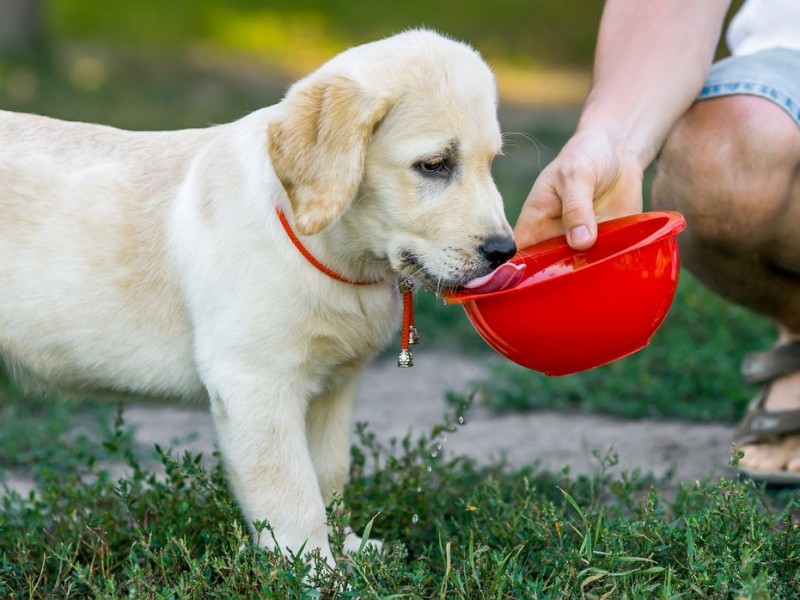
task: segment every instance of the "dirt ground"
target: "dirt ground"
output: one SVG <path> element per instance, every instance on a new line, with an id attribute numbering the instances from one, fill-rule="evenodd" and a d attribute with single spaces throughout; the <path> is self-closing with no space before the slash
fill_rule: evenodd
<path id="1" fill-rule="evenodd" d="M 575 473 L 588 473 L 600 466 L 592 451 L 605 455 L 611 449 L 619 455 L 618 471 L 639 469 L 661 477 L 673 468 L 675 478 L 682 480 L 733 475 L 729 463 L 732 428 L 726 425 L 644 420 L 625 420 L 600 416 L 541 411 L 523 414 L 498 415 L 480 407 L 473 407 L 467 412 L 465 424 L 454 433 L 447 433 L 444 448 L 445 456 L 466 455 L 485 463 L 495 462 L 503 456 L 511 467 L 537 463 L 544 469 L 558 471 L 567 465 Z M 368 422 L 370 430 L 383 440 L 411 433 L 428 433 L 433 425 L 441 423 L 446 412 L 453 412 L 444 401 L 447 390 L 467 390 L 470 382 L 483 377 L 487 371 L 485 362 L 438 350 L 420 349 L 416 352 L 414 369 L 398 369 L 392 356 L 382 357 L 370 364 L 363 376 L 354 420 Z M 202 409 L 131 404 L 125 411 L 125 421 L 136 428 L 136 441 L 148 448 L 157 443 L 175 450 L 187 449 L 210 456 L 214 448 L 213 428 L 208 412 Z M 7 483 L 17 491 L 26 492 L 32 484 L 24 478 L 12 476 Z M 189 437 L 190 441 L 174 442 Z"/>

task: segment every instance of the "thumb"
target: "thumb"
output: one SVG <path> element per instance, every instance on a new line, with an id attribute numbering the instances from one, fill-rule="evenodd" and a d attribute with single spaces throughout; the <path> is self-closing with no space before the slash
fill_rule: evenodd
<path id="1" fill-rule="evenodd" d="M 597 223 L 593 206 L 594 184 L 589 179 L 577 177 L 564 183 L 561 190 L 562 216 L 562 226 L 569 245 L 576 250 L 586 250 L 595 243 L 597 234 Z"/>

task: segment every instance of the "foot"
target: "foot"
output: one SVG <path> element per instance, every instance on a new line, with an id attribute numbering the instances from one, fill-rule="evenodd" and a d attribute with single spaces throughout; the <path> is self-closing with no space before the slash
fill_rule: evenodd
<path id="1" fill-rule="evenodd" d="M 787 434 L 774 441 L 741 446 L 745 456 L 739 461 L 740 466 L 751 471 L 783 471 L 800 473 L 800 434 Z M 800 371 L 775 379 L 768 390 L 764 406 L 769 412 L 775 412 L 800 409 Z"/>
<path id="2" fill-rule="evenodd" d="M 343 546 L 343 552 L 346 554 L 357 554 L 361 548 L 363 542 L 363 538 L 354 533 L 351 528 L 345 526 L 345 538 Z M 364 544 L 364 548 L 370 547 L 374 548 L 380 553 L 383 549 L 383 542 L 380 540 L 369 538 Z"/>

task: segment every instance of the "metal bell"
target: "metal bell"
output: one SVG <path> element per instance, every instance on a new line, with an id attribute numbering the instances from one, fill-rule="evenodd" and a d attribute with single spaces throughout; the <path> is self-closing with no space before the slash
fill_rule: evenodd
<path id="1" fill-rule="evenodd" d="M 406 277 L 401 279 L 399 283 L 399 288 L 401 293 L 406 293 L 414 291 L 414 280 L 410 277 Z"/>
<path id="2" fill-rule="evenodd" d="M 398 367 L 405 368 L 413 367 L 413 356 L 411 352 L 406 349 L 402 349 L 398 356 Z"/>

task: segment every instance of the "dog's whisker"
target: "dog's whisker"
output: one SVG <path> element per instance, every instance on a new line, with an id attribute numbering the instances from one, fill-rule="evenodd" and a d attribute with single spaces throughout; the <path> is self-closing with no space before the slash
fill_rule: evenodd
<path id="1" fill-rule="evenodd" d="M 521 137 L 528 141 L 535 146 L 539 144 L 535 138 L 529 134 L 524 132 L 506 131 L 501 134 L 501 140 L 505 143 L 509 137 L 516 136 Z"/>
<path id="2" fill-rule="evenodd" d="M 505 132 L 501 134 L 501 138 L 503 141 L 503 150 L 506 146 L 506 138 L 512 136 L 518 136 L 528 141 L 536 151 L 537 155 L 537 164 L 540 171 L 543 167 L 542 162 L 542 148 L 548 149 L 547 145 L 539 141 L 531 135 L 523 132 Z M 512 152 L 507 154 L 511 156 Z M 513 146 L 517 148 L 520 146 Z"/>

